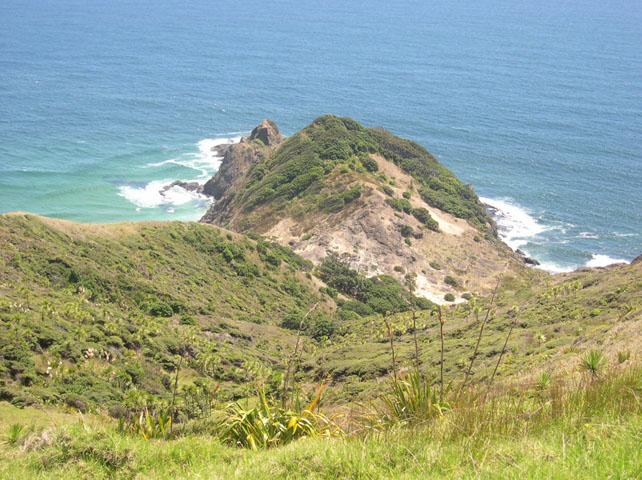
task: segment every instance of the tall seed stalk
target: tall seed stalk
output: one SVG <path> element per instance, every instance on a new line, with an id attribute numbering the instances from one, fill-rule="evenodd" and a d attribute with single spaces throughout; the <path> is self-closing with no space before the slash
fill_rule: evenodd
<path id="1" fill-rule="evenodd" d="M 419 376 L 420 374 L 420 363 L 418 343 L 417 334 L 416 320 L 417 314 L 416 310 L 413 308 L 412 312 L 413 332 L 415 351 L 415 355 L 416 369 Z"/>
<path id="2" fill-rule="evenodd" d="M 492 307 L 496 297 L 497 292 L 501 282 L 502 276 L 498 280 L 495 288 L 491 297 L 491 299 L 487 308 L 485 317 L 481 325 L 476 345 L 469 366 L 465 375 L 465 378 L 458 392 L 457 397 L 459 397 L 459 395 L 464 388 L 468 381 L 475 360 L 478 353 L 479 347 L 482 337 L 484 329 L 490 315 Z M 476 306 L 475 313 L 477 324 L 479 321 L 479 311 Z"/>
<path id="3" fill-rule="evenodd" d="M 397 382 L 396 367 L 396 357 L 394 347 L 394 342 L 393 333 L 390 325 L 388 321 L 387 316 L 388 312 L 383 314 L 383 318 L 388 334 L 390 342 L 391 353 L 392 359 L 392 366 L 393 376 L 395 383 Z"/>
<path id="4" fill-rule="evenodd" d="M 407 302 L 410 308 L 412 313 L 413 335 L 415 351 L 415 364 L 417 373 L 421 378 L 420 371 L 420 363 L 418 343 L 417 332 L 416 320 L 417 318 L 416 303 L 414 299 L 414 292 L 416 288 L 416 274 L 412 273 L 411 275 L 410 273 L 405 276 L 405 284 L 408 290 L 409 296 Z"/>
<path id="5" fill-rule="evenodd" d="M 303 328 L 305 320 L 312 311 L 314 311 L 318 305 L 318 302 L 314 304 L 302 318 L 299 325 L 297 332 L 297 337 L 294 350 L 288 361 L 288 365 L 286 370 L 286 374 L 284 380 L 282 396 L 281 400 L 283 408 L 285 408 L 287 403 L 288 393 L 289 384 L 292 366 L 298 354 L 298 350 L 299 348 L 301 335 Z"/>
<path id="6" fill-rule="evenodd" d="M 440 404 L 444 405 L 443 404 L 444 390 L 444 336 L 443 329 L 444 321 L 442 315 L 442 309 L 440 304 L 438 307 L 438 315 L 440 326 L 441 348 L 440 373 Z"/>
<path id="7" fill-rule="evenodd" d="M 489 381 L 488 385 L 487 394 L 492 384 L 501 361 L 504 354 L 510 337 L 519 317 L 519 310 L 517 310 L 515 317 L 512 323 L 508 333 L 504 344 L 493 373 Z M 517 307 L 514 308 L 517 309 Z"/>
<path id="8" fill-rule="evenodd" d="M 173 424 L 175 404 L 179 375 L 182 364 L 183 359 L 183 355 L 181 355 L 179 361 L 176 372 L 176 375 L 173 389 L 171 405 L 170 409 L 170 413 L 172 421 L 170 425 L 170 433 L 174 434 L 173 433 Z"/>

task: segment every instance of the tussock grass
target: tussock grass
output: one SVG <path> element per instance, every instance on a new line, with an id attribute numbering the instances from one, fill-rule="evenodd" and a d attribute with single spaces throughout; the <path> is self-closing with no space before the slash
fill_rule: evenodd
<path id="1" fill-rule="evenodd" d="M 22 445 L 4 445 L 0 457 L 0 478 L 150 478 L 159 479 L 182 478 L 289 478 L 330 479 L 521 478 L 537 479 L 560 478 L 641 478 L 642 458 L 639 453 L 642 436 L 642 366 L 637 364 L 605 370 L 597 379 L 588 374 L 578 374 L 571 378 L 554 377 L 544 386 L 528 383 L 506 387 L 495 387 L 489 392 L 479 387 L 465 390 L 447 410 L 432 416 L 430 420 L 399 422 L 380 430 L 362 430 L 345 438 L 304 438 L 281 447 L 256 451 L 227 446 L 214 434 L 187 435 L 171 440 L 146 440 L 139 436 L 122 435 L 110 424 L 66 424 L 56 428 L 28 433 Z"/>

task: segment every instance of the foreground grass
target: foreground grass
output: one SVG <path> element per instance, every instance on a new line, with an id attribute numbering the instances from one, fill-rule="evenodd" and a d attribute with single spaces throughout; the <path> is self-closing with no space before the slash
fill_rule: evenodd
<path id="1" fill-rule="evenodd" d="M 95 417 L 57 416 L 56 426 L 48 429 L 38 428 L 11 443 L 6 440 L 0 451 L 0 478 L 92 478 L 214 479 L 245 478 L 368 479 L 485 478 L 580 479 L 599 478 L 642 479 L 642 367 L 630 366 L 613 368 L 599 376 L 584 374 L 555 379 L 545 386 L 514 386 L 507 390 L 496 388 L 486 397 L 485 390 L 478 387 L 453 400 L 452 410 L 424 422 L 418 417 L 383 427 L 375 421 L 353 421 L 353 433 L 346 438 L 304 438 L 282 447 L 255 451 L 225 446 L 216 436 L 205 434 L 189 435 L 173 440 L 146 440 L 141 437 L 119 434 L 112 424 Z"/>
<path id="2" fill-rule="evenodd" d="M 536 434 L 518 438 L 487 437 L 480 439 L 468 438 L 441 441 L 424 435 L 421 429 L 378 434 L 365 439 L 305 439 L 279 449 L 254 452 L 222 446 L 215 438 L 202 436 L 186 437 L 172 442 L 146 441 L 121 435 L 105 430 L 89 430 L 76 426 L 59 431 L 54 445 L 41 450 L 24 452 L 19 449 L 5 449 L 0 460 L 0 478 L 152 478 L 156 479 L 193 478 L 307 478 L 311 479 L 426 478 L 575 478 L 640 478 L 642 474 L 642 419 L 639 415 L 617 420 L 605 417 L 580 426 L 559 425 Z"/>

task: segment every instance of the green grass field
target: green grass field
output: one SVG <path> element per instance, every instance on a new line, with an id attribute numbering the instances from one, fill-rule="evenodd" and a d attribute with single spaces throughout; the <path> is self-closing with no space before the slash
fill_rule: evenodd
<path id="1" fill-rule="evenodd" d="M 5 404 L 0 407 L 0 417 L 6 430 L 10 422 L 24 422 L 25 430 L 12 444 L 5 435 L 0 458 L 0 478 L 86 478 L 220 479 L 237 478 L 385 479 L 466 478 L 592 479 L 601 478 L 634 479 L 642 477 L 642 369 L 638 365 L 608 369 L 598 376 L 578 373 L 573 379 L 555 378 L 545 385 L 520 385 L 508 390 L 502 388 L 492 389 L 487 398 L 478 387 L 452 403 L 451 409 L 429 419 L 415 418 L 384 427 L 367 413 L 358 419 L 346 415 L 343 425 L 353 431 L 340 438 L 304 438 L 278 448 L 251 450 L 223 445 L 219 436 L 205 432 L 180 436 L 171 440 L 146 440 L 139 436 L 119 433 L 110 419 L 93 416 L 17 409 Z"/>

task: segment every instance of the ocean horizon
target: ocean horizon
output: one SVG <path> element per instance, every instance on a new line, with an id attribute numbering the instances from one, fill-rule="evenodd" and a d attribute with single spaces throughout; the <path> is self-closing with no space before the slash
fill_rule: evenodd
<path id="1" fill-rule="evenodd" d="M 502 240 L 539 261 L 550 273 L 630 261 L 642 252 L 642 6 L 632 1 L 506 3 L 488 0 L 467 4 L 410 2 L 401 4 L 380 1 L 328 2 L 322 6 L 308 2 L 246 3 L 193 1 L 180 4 L 113 1 L 103 5 L 69 0 L 51 3 L 9 0 L 0 5 L 5 26 L 0 35 L 0 212 L 23 211 L 83 222 L 106 222 L 152 220 L 198 220 L 212 200 L 179 187 L 160 192 L 175 180 L 206 182 L 221 165 L 215 146 L 240 140 L 265 118 L 273 119 L 287 137 L 325 113 L 352 117 L 368 127 L 380 126 L 423 145 L 464 182 L 472 184 L 483 202 L 493 207 Z"/>

